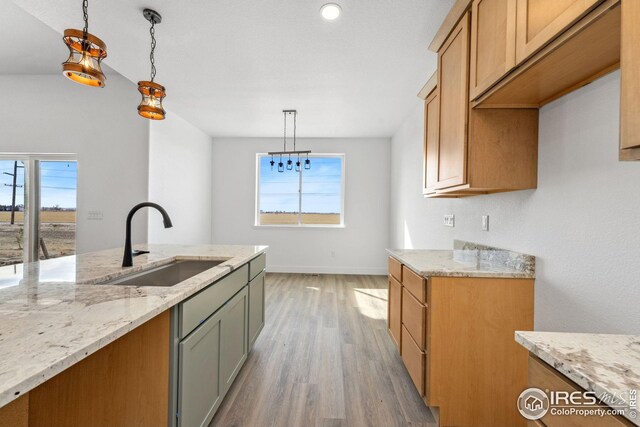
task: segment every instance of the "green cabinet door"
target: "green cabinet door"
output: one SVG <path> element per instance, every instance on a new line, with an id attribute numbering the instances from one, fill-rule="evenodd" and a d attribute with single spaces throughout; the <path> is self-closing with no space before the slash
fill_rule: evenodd
<path id="1" fill-rule="evenodd" d="M 182 427 L 189 427 L 208 426 L 224 395 L 221 386 L 220 372 L 222 325 L 224 310 L 222 310 L 208 319 L 179 344 L 179 356 L 178 413 L 178 425 Z"/>
<path id="2" fill-rule="evenodd" d="M 252 348 L 255 341 L 263 328 L 265 321 L 265 273 L 264 270 L 254 278 L 249 284 L 249 348 Z"/>
<path id="3" fill-rule="evenodd" d="M 230 300 L 229 300 L 221 310 L 222 314 L 220 330 L 222 345 L 220 349 L 220 375 L 221 387 L 223 395 L 227 392 L 247 358 L 248 350 L 248 285 L 241 290 Z"/>

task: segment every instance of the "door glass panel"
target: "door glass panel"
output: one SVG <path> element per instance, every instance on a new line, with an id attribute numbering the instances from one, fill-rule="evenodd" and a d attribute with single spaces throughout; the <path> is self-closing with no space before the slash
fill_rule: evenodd
<path id="1" fill-rule="evenodd" d="M 77 161 L 40 161 L 40 215 L 39 250 L 40 260 L 76 254 L 76 219 L 77 197 Z"/>
<path id="2" fill-rule="evenodd" d="M 25 182 L 24 173 L 24 163 L 19 160 L 0 160 L 0 266 L 16 264 L 23 262 L 24 240 L 24 219 L 25 197 L 24 186 Z"/>

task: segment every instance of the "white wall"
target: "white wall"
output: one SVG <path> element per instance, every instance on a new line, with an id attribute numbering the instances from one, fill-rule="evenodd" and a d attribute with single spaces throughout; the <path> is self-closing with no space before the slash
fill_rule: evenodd
<path id="1" fill-rule="evenodd" d="M 173 113 L 169 111 L 164 121 L 153 121 L 150 126 L 149 159 L 149 200 L 158 203 L 166 209 L 172 220 L 173 228 L 164 230 L 160 214 L 150 209 L 149 238 L 150 243 L 167 243 L 190 244 L 211 243 L 212 171 L 211 159 L 212 153 L 212 139 L 197 128 Z"/>
<path id="2" fill-rule="evenodd" d="M 384 250 L 388 245 L 389 213 L 389 177 L 390 139 L 298 139 L 298 146 L 310 149 L 318 153 L 345 153 L 345 228 L 262 228 L 254 226 L 255 216 L 256 154 L 281 148 L 282 139 L 274 138 L 227 138 L 214 138 L 213 153 L 213 226 L 212 234 L 214 243 L 248 244 L 266 244 L 270 246 L 267 258 L 269 271 L 291 272 L 346 273 L 386 274 L 386 258 Z"/>
<path id="3" fill-rule="evenodd" d="M 541 330 L 637 334 L 640 329 L 640 289 L 638 278 L 640 253 L 640 162 L 618 162 L 619 76 L 616 72 L 546 106 L 540 112 L 538 190 L 472 197 L 464 199 L 422 199 L 420 186 L 422 141 L 422 108 L 418 105 L 392 140 L 391 242 L 394 247 L 417 248 L 451 248 L 454 238 L 489 244 L 535 255 L 537 259 L 536 286 L 536 329 Z M 455 213 L 456 225 L 453 229 L 442 226 L 442 216 L 447 213 Z M 490 214 L 490 232 L 480 231 L 482 214 Z"/>
<path id="4" fill-rule="evenodd" d="M 106 87 L 102 89 L 85 87 L 66 80 L 62 75 L 0 75 L 0 152 L 63 153 L 77 153 L 78 171 L 77 249 L 78 253 L 123 246 L 126 214 L 134 204 L 147 199 L 148 187 L 148 121 L 138 116 L 136 108 L 140 100 L 136 85 L 116 74 L 109 74 Z M 134 221 L 134 242 L 145 242 L 147 234 L 147 215 L 140 211 Z M 88 211 L 103 211 L 103 221 L 87 220 Z"/>

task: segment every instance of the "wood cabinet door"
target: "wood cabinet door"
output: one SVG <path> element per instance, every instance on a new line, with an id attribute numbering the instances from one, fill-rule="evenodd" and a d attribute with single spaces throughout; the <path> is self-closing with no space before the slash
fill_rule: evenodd
<path id="1" fill-rule="evenodd" d="M 467 149 L 468 95 L 469 69 L 469 27 L 470 13 L 466 12 L 441 49 L 438 53 L 438 73 L 439 109 L 440 118 L 439 125 L 438 152 L 438 177 L 437 188 L 439 189 L 466 184 Z"/>
<path id="2" fill-rule="evenodd" d="M 516 63 L 520 63 L 549 42 L 595 7 L 601 0 L 517 0 L 516 41 Z"/>
<path id="3" fill-rule="evenodd" d="M 424 110 L 424 127 L 423 166 L 424 177 L 423 182 L 423 194 L 428 194 L 435 193 L 438 179 L 438 147 L 439 103 L 438 91 L 437 88 L 429 94 L 425 101 Z"/>
<path id="4" fill-rule="evenodd" d="M 388 313 L 388 325 L 390 333 L 399 351 L 400 351 L 401 335 L 401 311 L 402 285 L 391 276 L 390 275 L 388 280 L 389 286 L 388 302 L 389 306 Z"/>
<path id="5" fill-rule="evenodd" d="M 474 0 L 472 7 L 471 21 L 471 50 L 470 73 L 470 99 L 473 100 L 499 80 L 515 66 L 516 16 L 516 0 Z"/>

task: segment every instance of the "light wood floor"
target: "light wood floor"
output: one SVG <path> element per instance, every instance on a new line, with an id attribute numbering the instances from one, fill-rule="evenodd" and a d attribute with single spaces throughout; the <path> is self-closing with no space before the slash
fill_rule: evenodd
<path id="1" fill-rule="evenodd" d="M 384 276 L 268 274 L 266 281 L 266 324 L 250 356 L 218 411 L 210 426 L 267 427 L 391 426 L 436 426 L 430 411 L 421 400 L 405 369 L 386 329 L 387 303 L 387 282 Z"/>

